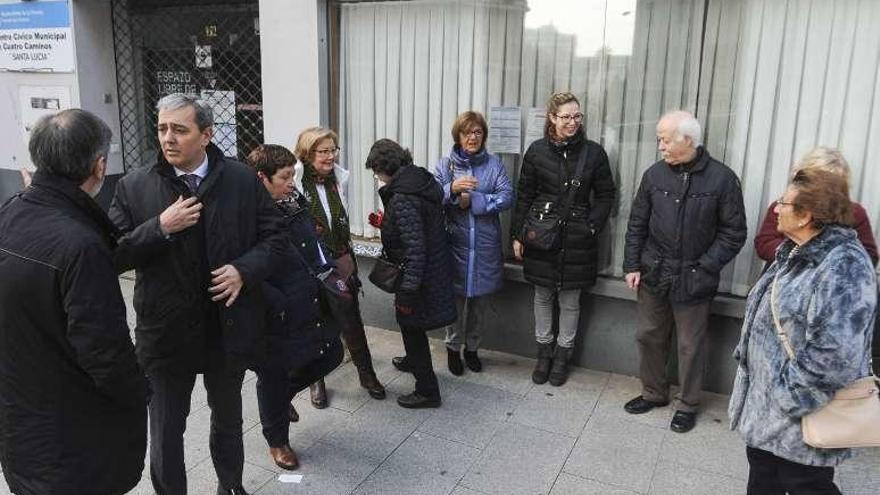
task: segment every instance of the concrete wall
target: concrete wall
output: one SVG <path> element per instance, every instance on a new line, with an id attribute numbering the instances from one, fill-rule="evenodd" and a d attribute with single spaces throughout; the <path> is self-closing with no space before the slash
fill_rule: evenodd
<path id="1" fill-rule="evenodd" d="M 638 376 L 639 355 L 635 344 L 636 318 L 636 306 L 633 300 L 584 293 L 581 300 L 582 310 L 575 350 L 574 364 L 587 368 L 629 375 Z M 490 323 L 484 334 L 483 347 L 530 357 L 535 356 L 534 321 L 532 310 L 533 289 L 531 284 L 509 279 L 504 289 L 491 297 L 491 316 L 485 320 Z M 741 318 L 719 315 L 717 310 L 710 320 L 710 348 L 705 389 L 720 393 L 729 393 L 734 379 L 735 365 L 731 355 L 739 337 L 741 326 Z M 366 324 L 383 328 L 398 329 L 394 314 L 391 295 L 380 291 L 367 281 L 364 274 L 364 297 L 362 305 L 362 314 Z M 372 269 L 372 258 L 359 257 L 360 270 L 366 275 Z M 670 377 L 676 377 L 674 354 L 669 367 Z M 430 333 L 433 338 L 443 338 L 443 329 Z M 445 362 L 436 362 L 435 367 L 446 366 Z"/>

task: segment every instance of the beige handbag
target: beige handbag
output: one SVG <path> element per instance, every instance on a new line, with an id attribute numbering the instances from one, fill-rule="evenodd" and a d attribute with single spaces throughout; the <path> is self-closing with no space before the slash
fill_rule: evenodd
<path id="1" fill-rule="evenodd" d="M 877 377 L 870 375 L 853 382 L 846 387 L 836 392 L 830 402 L 821 408 L 801 418 L 803 439 L 806 444 L 818 448 L 880 447 L 880 396 L 878 398 Z M 771 311 L 778 336 L 784 349 L 790 360 L 795 360 L 795 354 L 788 337 L 780 323 L 776 308 L 776 297 L 777 273 L 771 288 Z"/>

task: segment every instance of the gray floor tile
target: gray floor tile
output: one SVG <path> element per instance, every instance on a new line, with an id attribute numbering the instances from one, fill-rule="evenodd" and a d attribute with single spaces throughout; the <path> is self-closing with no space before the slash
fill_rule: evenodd
<path id="1" fill-rule="evenodd" d="M 548 494 L 575 441 L 571 438 L 513 423 L 509 423 L 503 430 L 498 432 L 460 483 L 462 486 L 490 494 L 514 495 L 523 494 L 533 495 Z"/>
<path id="2" fill-rule="evenodd" d="M 597 389 L 577 389 L 566 385 L 562 387 L 553 387 L 549 385 L 534 386 L 524 397 L 511 417 L 510 421 L 548 431 L 573 437 L 577 437 L 582 431 L 596 404 L 601 391 Z"/>
<path id="3" fill-rule="evenodd" d="M 745 480 L 748 476 L 748 465 L 745 452 L 745 445 L 737 434 L 729 429 L 726 411 L 721 415 L 711 409 L 699 414 L 696 427 L 688 433 L 680 434 L 669 431 L 665 439 L 660 455 L 660 461 L 669 461 L 725 476 Z"/>
<path id="4" fill-rule="evenodd" d="M 481 492 L 471 489 L 467 488 L 463 486 L 459 485 L 455 489 L 450 495 L 487 495 L 483 493 L 485 492 Z"/>
<path id="5" fill-rule="evenodd" d="M 657 466 L 649 493 L 653 495 L 739 495 L 745 493 L 746 484 L 745 480 L 733 478 L 693 468 L 699 464 L 691 465 L 691 467 L 675 463 L 661 461 Z"/>
<path id="6" fill-rule="evenodd" d="M 875 495 L 880 492 L 880 449 L 857 449 L 855 457 L 841 464 L 836 470 L 837 483 L 845 495 Z"/>
<path id="7" fill-rule="evenodd" d="M 484 366 L 483 372 L 475 373 L 467 371 L 458 379 L 469 382 L 493 387 L 522 396 L 526 394 L 532 387 L 531 374 L 535 361 L 531 359 L 493 351 L 480 351 L 480 358 Z M 441 352 L 434 362 L 442 364 L 441 372 L 448 374 L 446 366 L 446 355 L 445 346 L 441 343 L 431 343 L 440 348 Z"/>
<path id="8" fill-rule="evenodd" d="M 588 480 L 562 472 L 551 490 L 550 495 L 637 495 L 637 492 L 632 491 L 610 485 L 604 484 L 594 480 Z"/>
<path id="9" fill-rule="evenodd" d="M 277 476 L 264 485 L 256 494 L 263 495 L 348 495 L 379 466 L 380 461 L 363 456 L 356 452 L 321 442 L 317 442 L 299 454 L 301 467 L 294 473 L 303 475 L 301 483 L 282 483 L 278 481 Z"/>
<path id="10" fill-rule="evenodd" d="M 218 483 L 213 464 L 208 458 L 187 473 L 188 495 L 216 495 Z M 243 480 L 243 486 L 249 493 L 257 490 L 271 480 L 275 475 L 271 472 L 254 465 L 246 462 L 244 465 Z"/>
<path id="11" fill-rule="evenodd" d="M 566 473 L 639 492 L 647 492 L 665 431 L 660 429 L 624 419 L 594 416 L 590 419 L 564 467 Z"/>
<path id="12" fill-rule="evenodd" d="M 448 473 L 422 467 L 401 465 L 391 465 L 383 464 L 352 492 L 355 495 L 447 495 L 455 486 L 458 478 Z"/>
<path id="13" fill-rule="evenodd" d="M 126 495 L 154 495 L 153 487 L 149 476 L 149 472 L 145 472 L 139 483 Z M 1 489 L 0 493 L 3 493 Z"/>
<path id="14" fill-rule="evenodd" d="M 481 449 L 485 447 L 498 429 L 502 427 L 521 402 L 521 396 L 492 387 L 462 381 L 457 389 L 444 398 L 443 406 L 435 411 L 419 428 L 419 430 L 450 440 L 463 443 Z"/>

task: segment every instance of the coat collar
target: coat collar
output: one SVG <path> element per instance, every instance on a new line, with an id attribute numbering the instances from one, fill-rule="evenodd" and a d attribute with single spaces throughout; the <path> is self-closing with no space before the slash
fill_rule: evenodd
<path id="1" fill-rule="evenodd" d="M 790 257 L 792 261 L 797 260 L 801 260 L 815 266 L 821 263 L 832 249 L 841 244 L 856 238 L 856 234 L 853 229 L 838 225 L 828 225 L 822 229 L 820 233 L 801 246 L 797 246 L 792 240 L 786 240 L 777 251 L 776 258 L 777 263 L 783 263 Z"/>
<path id="2" fill-rule="evenodd" d="M 459 145 L 454 145 L 449 154 L 450 160 L 456 165 L 462 167 L 469 166 L 474 167 L 485 163 L 488 159 L 488 152 L 485 147 L 475 154 L 468 157 L 464 157 Z"/>
<path id="3" fill-rule="evenodd" d="M 31 187 L 23 193 L 26 198 L 47 204 L 56 205 L 63 203 L 73 206 L 75 210 L 90 221 L 112 249 L 116 246 L 116 239 L 122 234 L 109 218 L 105 211 L 88 194 L 83 191 L 75 181 L 58 175 L 37 171 L 33 176 Z"/>

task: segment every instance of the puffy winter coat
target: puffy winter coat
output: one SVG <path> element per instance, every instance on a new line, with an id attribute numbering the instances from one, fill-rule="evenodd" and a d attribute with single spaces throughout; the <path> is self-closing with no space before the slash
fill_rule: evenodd
<path id="1" fill-rule="evenodd" d="M 733 259 L 745 243 L 747 232 L 746 220 L 740 183 L 735 173 L 722 163 L 712 158 L 704 148 L 699 147 L 695 158 L 691 163 L 672 167 L 663 160 L 653 164 L 644 174 L 633 202 L 626 234 L 623 269 L 625 273 L 641 272 L 641 286 L 657 294 L 666 294 L 674 302 L 693 303 L 711 299 L 716 294 L 721 271 L 726 264 Z"/>
<path id="2" fill-rule="evenodd" d="M 542 208 L 547 203 L 558 204 L 576 168 L 581 153 L 587 153 L 587 158 L 580 180 L 580 187 L 573 200 L 568 220 L 562 232 L 562 249 L 546 251 L 524 248 L 524 277 L 538 286 L 572 289 L 594 285 L 598 270 L 598 254 L 597 235 L 605 225 L 615 199 L 615 188 L 607 156 L 601 145 L 585 138 L 581 129 L 572 139 L 562 144 L 556 144 L 545 138 L 532 143 L 524 156 L 517 192 L 517 200 L 511 230 L 511 238 L 520 239 L 523 223 L 531 208 Z"/>
<path id="3" fill-rule="evenodd" d="M 443 200 L 455 268 L 455 289 L 458 294 L 465 297 L 474 297 L 492 293 L 500 289 L 503 284 L 503 259 L 501 227 L 499 213 L 511 207 L 513 203 L 513 189 L 503 163 L 498 157 L 483 150 L 465 159 L 456 145 L 447 157 L 442 158 L 435 166 L 434 176 L 443 188 Z M 451 185 L 454 180 L 466 176 L 474 176 L 478 182 L 478 187 L 470 193 L 470 207 L 464 210 L 458 206 L 459 195 L 451 193 Z"/>
<path id="4" fill-rule="evenodd" d="M 141 479 L 146 448 L 148 382 L 138 367 L 126 318 L 126 310 L 112 258 L 117 231 L 100 207 L 71 180 L 37 172 L 31 187 L 16 197 L 0 210 L 0 463 L 12 493 L 23 495 L 110 495 L 128 493 Z"/>
<path id="5" fill-rule="evenodd" d="M 829 225 L 817 236 L 798 248 L 790 239 L 780 246 L 774 262 L 753 287 L 748 297 L 741 339 L 734 353 L 738 365 L 729 410 L 731 428 L 737 431 L 748 445 L 800 464 L 819 466 L 834 466 L 851 456 L 850 449 L 818 449 L 803 443 L 800 418 L 826 405 L 836 391 L 869 373 L 870 345 L 877 301 L 876 279 L 871 261 L 852 229 Z M 793 347 L 795 359 L 789 360 L 778 338 L 771 311 L 771 286 L 778 273 L 776 311 Z"/>
<path id="6" fill-rule="evenodd" d="M 386 210 L 381 229 L 382 244 L 386 254 L 392 261 L 403 264 L 403 273 L 398 291 L 395 295 L 396 317 L 403 331 L 423 331 L 443 327 L 456 321 L 457 317 L 454 295 L 452 265 L 443 216 L 442 190 L 430 172 L 414 165 L 407 165 L 399 168 L 388 184 L 378 190 Z"/>
<path id="7" fill-rule="evenodd" d="M 263 349 L 262 337 L 265 311 L 262 283 L 275 269 L 289 242 L 283 231 L 283 221 L 272 200 L 252 169 L 227 157 L 213 144 L 208 146 L 209 171 L 196 192 L 203 206 L 199 223 L 166 239 L 159 228 L 159 215 L 180 196 L 191 196 L 189 189 L 162 157 L 156 165 L 132 171 L 119 181 L 109 213 L 110 217 L 123 233 L 116 253 L 119 269 L 136 268 L 134 306 L 137 313 L 136 345 L 139 358 L 146 369 L 154 365 L 171 366 L 180 370 L 202 367 L 208 338 L 219 337 L 230 365 L 241 367 L 254 364 Z M 209 298 L 210 270 L 232 263 L 242 276 L 244 287 L 233 305 L 227 308 L 224 302 L 211 302 Z M 216 314 L 220 328 L 215 328 L 207 313 Z"/>

